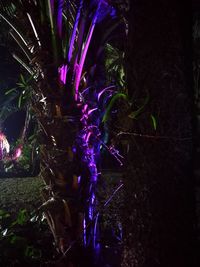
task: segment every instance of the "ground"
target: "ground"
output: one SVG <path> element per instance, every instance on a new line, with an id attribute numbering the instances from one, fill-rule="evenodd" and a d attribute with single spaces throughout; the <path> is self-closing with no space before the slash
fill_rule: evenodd
<path id="1" fill-rule="evenodd" d="M 99 226 L 101 234 L 100 236 L 101 252 L 100 257 L 97 256 L 95 267 L 119 267 L 120 261 L 121 246 L 122 244 L 121 239 L 122 231 L 121 233 L 120 211 L 123 195 L 123 186 L 121 186 L 122 180 L 122 174 L 111 171 L 105 171 L 99 182 L 98 199 L 99 199 L 98 210 L 100 211 L 99 222 Z M 26 209 L 30 212 L 41 205 L 41 197 L 40 192 L 44 182 L 38 177 L 28 177 L 24 178 L 0 178 L 0 209 L 6 210 L 14 216 L 17 215 L 20 209 Z"/>
<path id="2" fill-rule="evenodd" d="M 36 177 L 26 177 L 24 178 L 0 178 L 0 209 L 3 209 L 9 212 L 14 215 L 15 214 L 21 209 L 27 209 L 28 211 L 32 211 L 33 209 L 37 207 L 41 204 L 41 200 L 40 189 L 42 188 L 43 184 L 42 180 L 40 178 Z"/>

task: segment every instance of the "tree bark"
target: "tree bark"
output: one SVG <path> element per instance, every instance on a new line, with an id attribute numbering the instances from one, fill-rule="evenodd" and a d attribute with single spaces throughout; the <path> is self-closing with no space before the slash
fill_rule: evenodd
<path id="1" fill-rule="evenodd" d="M 129 36 L 127 54 L 127 66 L 129 95 L 133 98 L 133 105 L 134 109 L 143 102 L 145 97 L 149 94 L 149 100 L 142 114 L 133 123 L 132 131 L 140 135 L 129 134 L 130 148 L 127 165 L 127 171 L 124 176 L 125 192 L 125 205 L 123 213 L 124 237 L 124 245 L 122 267 L 184 267 L 195 266 L 194 209 L 194 197 L 192 167 L 192 152 L 193 148 L 192 129 L 192 104 L 193 100 L 191 67 L 191 33 L 190 8 L 187 1 L 154 1 L 130 1 L 129 26 Z M 154 119 L 154 127 L 152 115 Z"/>

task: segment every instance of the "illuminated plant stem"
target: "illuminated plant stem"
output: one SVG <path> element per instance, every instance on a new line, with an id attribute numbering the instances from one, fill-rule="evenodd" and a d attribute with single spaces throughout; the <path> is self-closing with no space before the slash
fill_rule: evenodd
<path id="1" fill-rule="evenodd" d="M 76 74 L 75 81 L 75 100 L 76 102 L 78 100 L 78 96 L 79 86 L 81 78 L 82 72 L 86 57 L 87 53 L 91 40 L 95 26 L 98 17 L 99 11 L 99 9 L 101 4 L 101 0 L 100 0 L 95 14 L 88 33 L 83 51 L 81 55 L 80 62 L 79 62 Z"/>

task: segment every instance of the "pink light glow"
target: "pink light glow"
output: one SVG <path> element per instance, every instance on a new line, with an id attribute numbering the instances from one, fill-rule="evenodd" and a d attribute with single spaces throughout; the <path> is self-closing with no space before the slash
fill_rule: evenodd
<path id="1" fill-rule="evenodd" d="M 10 149 L 10 146 L 7 140 L 5 135 L 2 133 L 0 133 L 0 148 L 3 152 L 5 149 L 6 153 L 9 153 Z"/>
<path id="2" fill-rule="evenodd" d="M 16 152 L 16 158 L 19 158 L 21 156 L 22 152 L 22 151 L 19 147 Z"/>
<path id="3" fill-rule="evenodd" d="M 22 146 L 19 146 L 15 151 L 15 153 L 13 159 L 16 160 L 21 157 L 22 153 Z"/>
<path id="4" fill-rule="evenodd" d="M 88 107 L 88 106 L 89 105 L 85 104 L 83 109 L 83 113 L 86 112 L 86 111 Z"/>

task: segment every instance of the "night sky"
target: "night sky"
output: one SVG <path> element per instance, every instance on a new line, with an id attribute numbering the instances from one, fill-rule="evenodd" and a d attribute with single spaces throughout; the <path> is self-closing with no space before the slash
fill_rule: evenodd
<path id="1" fill-rule="evenodd" d="M 17 82 L 20 72 L 20 68 L 19 66 L 12 57 L 12 56 L 8 50 L 8 49 L 5 44 L 0 44 L 0 98 L 0 104 L 2 103 L 5 98 L 5 92 L 10 89 L 16 86 L 16 82 Z M 7 118 L 4 122 L 2 126 L 1 126 L 5 135 L 6 135 L 10 143 L 11 142 L 16 141 L 16 140 L 19 136 L 24 123 L 25 113 L 23 110 L 19 111 L 15 113 L 14 113 Z M 13 102 L 13 105 L 16 105 L 16 102 Z"/>

